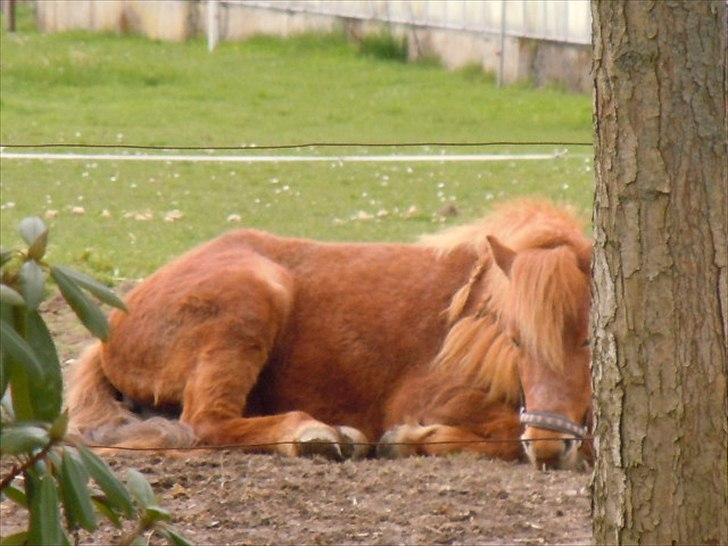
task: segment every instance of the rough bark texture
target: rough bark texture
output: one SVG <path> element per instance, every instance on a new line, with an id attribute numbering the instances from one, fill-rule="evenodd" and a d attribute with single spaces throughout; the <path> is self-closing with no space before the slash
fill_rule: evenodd
<path id="1" fill-rule="evenodd" d="M 594 377 L 597 419 L 598 459 L 593 480 L 594 540 L 599 544 L 728 544 L 728 415 L 726 345 L 728 339 L 726 109 L 726 5 L 724 1 L 592 1 L 594 52 L 596 160 L 594 286 Z"/>

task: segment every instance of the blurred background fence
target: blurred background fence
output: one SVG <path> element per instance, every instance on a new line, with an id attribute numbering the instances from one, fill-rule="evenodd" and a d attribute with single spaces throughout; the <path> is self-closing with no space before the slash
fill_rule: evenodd
<path id="1" fill-rule="evenodd" d="M 386 32 L 405 41 L 408 59 L 436 58 L 450 69 L 474 65 L 495 74 L 501 83 L 528 81 L 538 85 L 558 84 L 572 90 L 585 91 L 590 89 L 591 25 L 589 0 L 224 0 L 40 0 L 35 3 L 39 30 L 50 32 L 77 29 L 140 33 L 155 39 L 182 40 L 201 34 L 206 35 L 211 51 L 220 41 L 241 39 L 262 34 L 286 36 L 307 32 L 345 32 L 352 40 L 359 40 L 368 34 Z"/>

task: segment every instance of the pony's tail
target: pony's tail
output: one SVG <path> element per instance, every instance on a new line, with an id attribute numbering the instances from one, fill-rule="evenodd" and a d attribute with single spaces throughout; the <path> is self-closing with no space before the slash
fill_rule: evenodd
<path id="1" fill-rule="evenodd" d="M 101 345 L 97 343 L 85 350 L 80 358 L 71 377 L 67 401 L 70 420 L 69 432 L 81 437 L 84 442 L 97 447 L 124 448 L 177 448 L 194 446 L 197 440 L 191 429 L 179 421 L 156 416 L 145 420 L 136 414 L 119 399 L 119 393 L 107 379 L 101 366 Z"/>

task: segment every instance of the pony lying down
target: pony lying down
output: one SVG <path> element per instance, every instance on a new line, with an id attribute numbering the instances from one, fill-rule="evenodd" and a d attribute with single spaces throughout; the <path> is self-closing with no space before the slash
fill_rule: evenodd
<path id="1" fill-rule="evenodd" d="M 194 249 L 157 271 L 127 295 L 128 313 L 112 311 L 110 338 L 87 349 L 75 369 L 68 400 L 72 428 L 90 443 L 126 447 L 174 447 L 239 444 L 252 451 L 275 452 L 291 456 L 321 454 L 335 459 L 362 457 L 374 451 L 378 456 L 441 455 L 463 450 L 508 460 L 526 458 L 539 467 L 569 468 L 592 454 L 583 441 L 591 413 L 590 356 L 588 337 L 590 242 L 571 213 L 543 202 L 517 202 L 502 206 L 485 219 L 422 238 L 418 244 L 330 243 L 279 237 L 256 230 L 234 230 Z"/>

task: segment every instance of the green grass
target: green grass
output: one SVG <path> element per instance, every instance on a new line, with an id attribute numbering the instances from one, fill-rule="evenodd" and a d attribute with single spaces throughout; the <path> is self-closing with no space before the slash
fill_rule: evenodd
<path id="1" fill-rule="evenodd" d="M 381 31 L 377 33 L 367 34 L 360 39 L 358 45 L 358 51 L 363 54 L 372 56 L 381 59 L 402 62 L 406 62 L 408 57 L 408 50 L 407 39 L 404 37 L 399 38 L 386 31 Z"/>
<path id="2" fill-rule="evenodd" d="M 340 36 L 307 36 L 286 40 L 261 37 L 242 43 L 224 43 L 211 55 L 200 39 L 181 44 L 160 43 L 137 37 L 75 33 L 41 35 L 26 27 L 20 33 L 0 35 L 0 139 L 3 143 L 88 142 L 195 145 L 267 144 L 310 141 L 591 140 L 590 101 L 589 97 L 521 86 L 497 89 L 490 77 L 480 77 L 471 69 L 451 73 L 429 63 L 403 64 L 360 53 Z M 492 203 L 508 197 L 536 194 L 573 203 L 588 216 L 592 191 L 591 162 L 583 157 L 570 157 L 546 162 L 388 164 L 364 163 L 218 164 L 3 160 L 0 164 L 0 240 L 5 247 L 16 241 L 15 226 L 24 215 L 59 211 L 50 222 L 53 259 L 81 266 L 110 277 L 135 277 L 145 275 L 178 253 L 233 226 L 247 225 L 287 234 L 333 240 L 409 240 L 442 224 L 436 212 L 452 199 L 460 214 L 446 223 L 462 222 L 486 212 Z M 163 221 L 165 212 L 180 209 L 184 218 L 172 223 Z M 137 220 L 133 215 L 150 210 L 153 219 Z M 348 152 L 386 153 L 392 150 L 359 149 Z M 233 213 L 242 216 L 238 225 L 225 220 Z M 85 208 L 83 216 L 71 213 L 78 206 Z M 363 211 L 374 219 L 355 219 Z M 330 155 L 330 149 L 305 152 Z M 572 150 L 587 155 L 590 148 Z M 416 213 L 404 214 L 414 204 Z"/>

